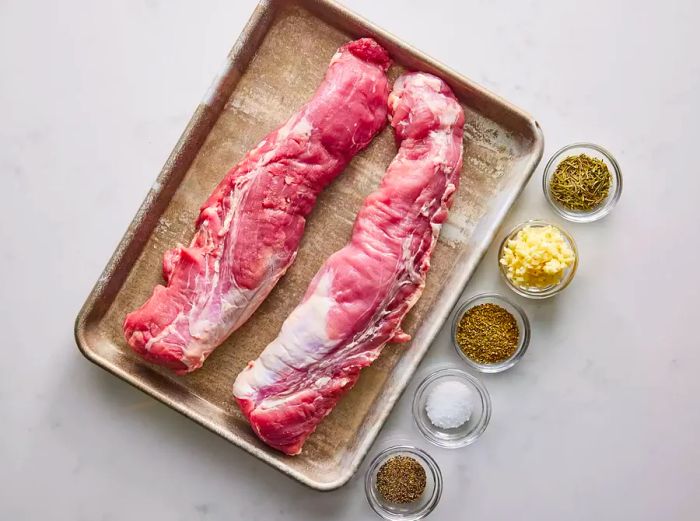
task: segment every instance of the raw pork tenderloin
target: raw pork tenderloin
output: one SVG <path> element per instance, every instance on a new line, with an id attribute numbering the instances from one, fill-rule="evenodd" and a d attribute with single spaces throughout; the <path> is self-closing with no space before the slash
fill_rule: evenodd
<path id="1" fill-rule="evenodd" d="M 128 344 L 148 361 L 165 366 L 182 375 L 199 368 L 210 353 L 251 316 L 295 259 L 307 218 L 318 195 L 372 139 L 386 125 L 388 86 L 386 74 L 389 63 L 387 52 L 373 40 L 365 38 L 345 44 L 334 56 L 324 79 L 311 100 L 279 128 L 268 135 L 235 166 L 228 173 L 201 208 L 194 237 L 189 247 L 179 246 L 164 254 L 163 273 L 167 286 L 157 285 L 147 302 L 126 317 L 124 331 Z"/>
<path id="2" fill-rule="evenodd" d="M 423 73 L 409 73 L 398 78 L 389 99 L 390 120 L 400 145 L 398 154 L 388 168 L 379 189 L 368 196 L 356 219 L 350 241 L 345 247 L 331 256 L 314 277 L 301 303 L 285 321 L 277 338 L 238 375 L 233 388 L 234 396 L 258 437 L 270 446 L 290 455 L 298 454 L 307 438 L 357 380 L 361 370 L 376 359 L 387 342 L 405 342 L 411 338 L 400 329 L 401 321 L 421 295 L 430 263 L 430 256 L 458 185 L 462 161 L 463 111 L 448 86 L 439 78 Z"/>

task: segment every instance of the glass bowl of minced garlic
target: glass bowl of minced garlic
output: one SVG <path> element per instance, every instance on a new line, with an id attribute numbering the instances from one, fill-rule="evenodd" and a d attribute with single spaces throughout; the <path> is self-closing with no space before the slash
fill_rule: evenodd
<path id="1" fill-rule="evenodd" d="M 548 162 L 545 168 L 543 178 L 543 188 L 546 199 L 554 210 L 565 219 L 574 222 L 584 223 L 596 221 L 607 215 L 617 203 L 621 195 L 622 187 L 622 176 L 620 167 L 614 157 L 601 146 L 590 143 L 575 143 L 558 150 Z"/>
<path id="2" fill-rule="evenodd" d="M 541 220 L 530 220 L 515 227 L 503 240 L 499 249 L 499 267 L 501 275 L 509 287 L 518 294 L 529 298 L 540 299 L 551 297 L 559 293 L 569 285 L 573 279 L 578 265 L 578 252 L 573 238 L 562 228 Z"/>

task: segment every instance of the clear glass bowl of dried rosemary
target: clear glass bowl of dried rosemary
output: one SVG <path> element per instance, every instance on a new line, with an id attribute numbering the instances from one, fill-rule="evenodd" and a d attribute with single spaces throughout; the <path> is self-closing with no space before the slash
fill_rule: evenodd
<path id="1" fill-rule="evenodd" d="M 590 143 L 575 143 L 562 148 L 553 155 L 545 167 L 543 178 L 543 188 L 546 199 L 557 213 L 569 221 L 583 223 L 592 222 L 602 218 L 610 212 L 619 200 L 622 189 L 622 176 L 620 167 L 614 157 L 601 146 Z"/>
<path id="2" fill-rule="evenodd" d="M 474 296 L 460 305 L 454 315 L 452 325 L 452 338 L 455 349 L 462 359 L 471 367 L 483 373 L 498 373 L 511 368 L 522 359 L 528 349 L 531 333 L 530 323 L 523 309 L 502 296 L 494 293 L 483 293 Z"/>

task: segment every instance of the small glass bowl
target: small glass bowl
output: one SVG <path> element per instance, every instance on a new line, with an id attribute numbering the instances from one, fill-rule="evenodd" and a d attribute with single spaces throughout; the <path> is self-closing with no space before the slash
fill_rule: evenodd
<path id="1" fill-rule="evenodd" d="M 490 420 L 492 408 L 489 393 L 479 380 L 462 370 L 451 368 L 436 371 L 427 376 L 418 387 L 414 395 L 412 408 L 413 416 L 417 426 L 426 439 L 435 445 L 446 448 L 459 448 L 473 443 L 483 434 Z M 458 381 L 468 386 L 474 398 L 474 406 L 470 418 L 461 427 L 445 429 L 435 426 L 427 415 L 426 408 L 427 399 L 432 389 L 438 384 L 447 381 Z"/>
<path id="2" fill-rule="evenodd" d="M 501 243 L 498 250 L 498 260 L 499 270 L 505 282 L 513 291 L 522 296 L 534 299 L 544 299 L 555 295 L 561 292 L 570 284 L 573 279 L 577 269 L 579 260 L 579 255 L 575 242 L 569 233 L 562 228 L 551 223 L 541 220 L 529 220 L 513 228 L 505 237 Z M 537 227 L 552 226 L 557 229 L 568 243 L 574 254 L 574 263 L 566 269 L 561 279 L 556 283 L 544 288 L 524 286 L 517 285 L 508 278 L 507 273 L 507 268 L 500 263 L 507 242 L 515 237 L 526 226 Z"/>
<path id="3" fill-rule="evenodd" d="M 367 499 L 372 509 L 383 519 L 394 521 L 415 521 L 424 518 L 432 512 L 438 503 L 442 493 L 442 474 L 435 460 L 423 450 L 409 445 L 395 445 L 380 452 L 372 461 L 367 471 L 365 479 L 365 490 Z M 382 465 L 390 458 L 395 456 L 409 456 L 419 462 L 424 468 L 426 475 L 426 486 L 423 495 L 417 500 L 411 503 L 402 504 L 387 502 L 381 495 L 377 489 L 377 474 Z"/>
<path id="4" fill-rule="evenodd" d="M 524 356 L 529 345 L 531 333 L 530 323 L 523 309 L 500 295 L 493 293 L 482 293 L 474 296 L 459 306 L 453 318 L 451 333 L 454 347 L 462 359 L 471 367 L 483 373 L 498 373 L 506 370 L 517 364 Z M 488 303 L 495 304 L 505 309 L 515 318 L 519 332 L 519 343 L 512 356 L 500 362 L 491 364 L 481 364 L 471 359 L 461 350 L 457 340 L 457 329 L 462 316 L 470 309 L 475 306 Z"/>
<path id="5" fill-rule="evenodd" d="M 620 198 L 623 184 L 621 170 L 615 158 L 605 149 L 592 143 L 575 143 L 562 148 L 553 155 L 546 165 L 543 176 L 543 188 L 546 199 L 555 211 L 565 219 L 573 222 L 586 223 L 592 222 L 602 218 L 608 214 L 617 203 Z M 558 202 L 551 194 L 550 185 L 553 175 L 560 162 L 568 156 L 584 154 L 599 159 L 605 162 L 612 176 L 611 184 L 607 198 L 598 206 L 588 211 L 571 210 Z"/>

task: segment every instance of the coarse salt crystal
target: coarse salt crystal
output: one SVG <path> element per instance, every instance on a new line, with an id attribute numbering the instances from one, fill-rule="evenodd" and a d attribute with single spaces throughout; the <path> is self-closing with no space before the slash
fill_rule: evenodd
<path id="1" fill-rule="evenodd" d="M 474 398 L 473 393 L 469 387 L 463 383 L 458 381 L 446 381 L 437 384 L 430 392 L 427 398 L 425 407 L 427 415 L 433 425 L 439 428 L 444 429 L 456 428 L 461 426 L 470 419 L 474 406 Z"/>

